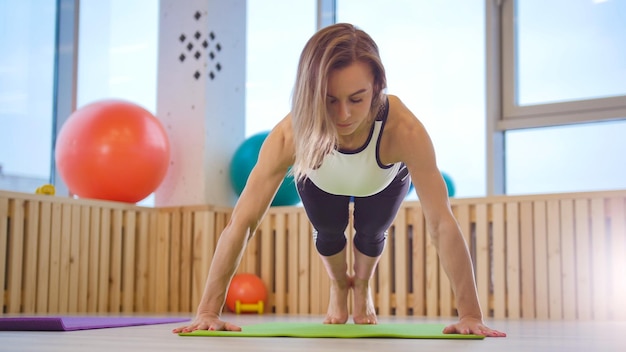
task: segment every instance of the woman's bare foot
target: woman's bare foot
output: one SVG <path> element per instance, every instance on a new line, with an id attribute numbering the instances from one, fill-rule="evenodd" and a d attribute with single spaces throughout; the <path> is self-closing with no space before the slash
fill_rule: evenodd
<path id="1" fill-rule="evenodd" d="M 353 319 L 355 324 L 377 324 L 377 320 L 376 313 L 369 285 L 369 280 L 363 280 L 354 278 L 353 282 L 354 294 L 354 300 Z"/>
<path id="2" fill-rule="evenodd" d="M 347 302 L 349 292 L 352 286 L 352 279 L 346 275 L 345 280 L 331 280 L 330 297 L 328 309 L 324 324 L 346 324 L 349 315 Z"/>

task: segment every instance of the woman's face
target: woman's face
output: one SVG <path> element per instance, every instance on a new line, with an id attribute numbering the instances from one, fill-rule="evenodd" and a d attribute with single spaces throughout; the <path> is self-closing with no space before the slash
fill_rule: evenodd
<path id="1" fill-rule="evenodd" d="M 365 129 L 369 133 L 370 126 L 369 121 L 373 92 L 374 77 L 368 64 L 361 62 L 356 62 L 346 67 L 332 71 L 329 76 L 327 91 L 327 107 L 332 120 L 335 124 L 339 136 L 348 136 Z"/>

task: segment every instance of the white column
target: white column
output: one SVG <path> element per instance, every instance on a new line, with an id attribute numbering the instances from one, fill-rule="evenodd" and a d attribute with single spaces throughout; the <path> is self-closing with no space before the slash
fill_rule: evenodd
<path id="1" fill-rule="evenodd" d="M 236 197 L 229 180 L 229 163 L 236 149 L 244 139 L 245 131 L 246 4 L 246 0 L 160 0 L 160 20 L 157 107 L 157 115 L 169 134 L 171 145 L 171 158 L 169 171 L 164 181 L 155 193 L 155 206 L 167 206 L 206 204 L 228 206 L 234 205 Z"/>

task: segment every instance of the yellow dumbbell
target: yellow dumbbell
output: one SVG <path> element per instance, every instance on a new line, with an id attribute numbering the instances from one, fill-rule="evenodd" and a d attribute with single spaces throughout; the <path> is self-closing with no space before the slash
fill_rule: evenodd
<path id="1" fill-rule="evenodd" d="M 35 193 L 37 194 L 50 195 L 55 195 L 55 188 L 53 185 L 49 184 L 45 184 L 37 188 Z"/>
<path id="2" fill-rule="evenodd" d="M 241 303 L 241 300 L 237 300 L 235 304 L 235 314 L 239 314 L 243 312 L 256 312 L 259 314 L 263 314 L 264 308 L 264 302 L 259 300 L 257 304 L 253 303 L 247 304 Z"/>

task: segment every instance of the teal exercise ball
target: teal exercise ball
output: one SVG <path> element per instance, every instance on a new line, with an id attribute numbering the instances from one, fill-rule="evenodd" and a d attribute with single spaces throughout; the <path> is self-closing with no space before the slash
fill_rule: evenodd
<path id="1" fill-rule="evenodd" d="M 450 175 L 444 172 L 441 172 L 443 178 L 447 188 L 449 197 L 454 197 L 456 191 L 454 182 L 453 181 Z"/>
<path id="2" fill-rule="evenodd" d="M 246 139 L 236 150 L 231 161 L 230 168 L 230 178 L 232 186 L 237 195 L 241 195 L 250 174 L 257 162 L 261 147 L 268 135 L 269 131 L 258 133 Z M 281 184 L 270 206 L 286 206 L 298 204 L 300 200 L 295 184 L 293 176 L 286 175 Z"/>
<path id="3" fill-rule="evenodd" d="M 443 178 L 447 188 L 448 196 L 452 198 L 455 194 L 455 187 L 454 183 L 452 179 L 447 173 L 443 172 L 441 172 L 442 178 Z M 409 196 L 414 189 L 414 187 L 413 183 L 411 183 L 408 191 L 407 196 Z"/>

